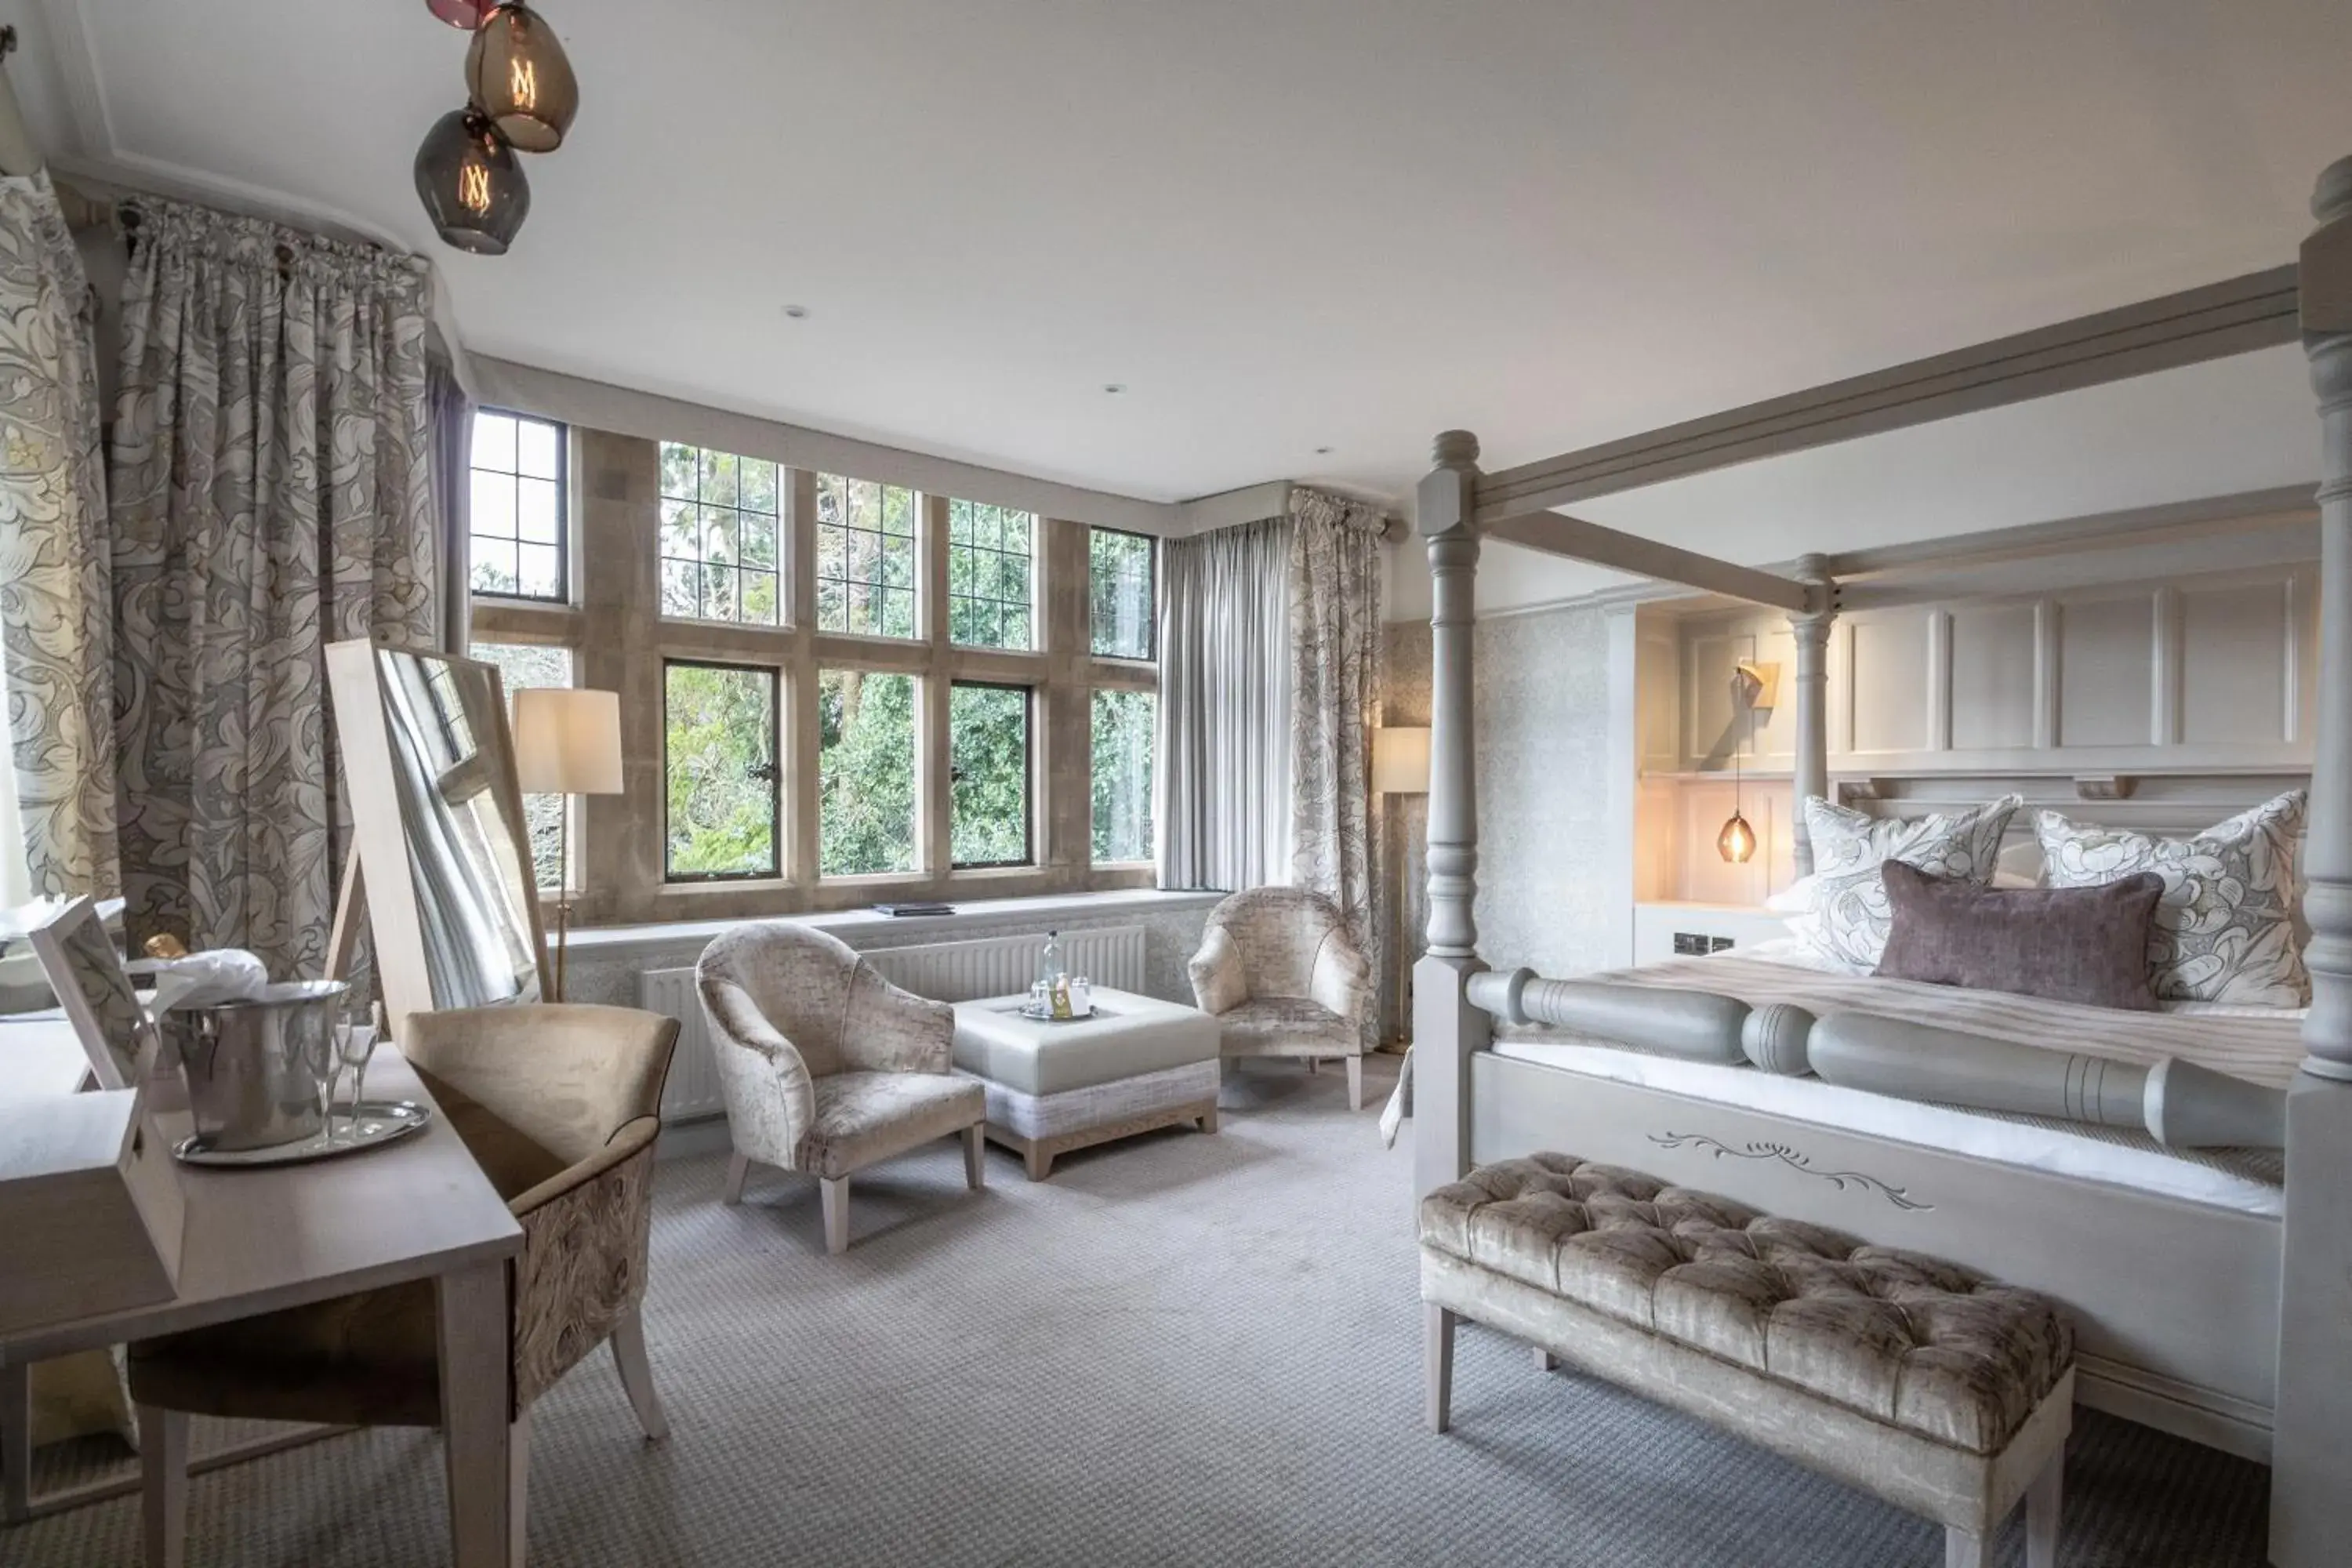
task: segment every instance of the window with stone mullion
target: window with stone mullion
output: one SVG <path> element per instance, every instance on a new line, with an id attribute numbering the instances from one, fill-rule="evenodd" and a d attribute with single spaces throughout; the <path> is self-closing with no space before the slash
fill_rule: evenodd
<path id="1" fill-rule="evenodd" d="M 962 646 L 1029 651 L 1034 647 L 1032 579 L 1034 514 L 959 500 L 950 502 L 950 640 Z"/>

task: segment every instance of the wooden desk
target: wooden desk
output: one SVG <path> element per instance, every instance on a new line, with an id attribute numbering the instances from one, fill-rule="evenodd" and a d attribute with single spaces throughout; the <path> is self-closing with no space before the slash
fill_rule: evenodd
<path id="1" fill-rule="evenodd" d="M 439 1314 L 439 1363 L 454 1561 L 458 1568 L 503 1568 L 509 1549 L 509 1260 L 520 1251 L 523 1232 L 438 1109 L 426 1130 L 398 1143 L 357 1155 L 287 1167 L 232 1171 L 184 1168 L 185 1228 L 177 1294 L 160 1305 L 66 1322 L 19 1335 L 0 1346 L 0 1408 L 18 1428 L 28 1405 L 26 1373 L 31 1363 L 74 1352 L 152 1337 L 421 1279 L 435 1279 Z M 368 1074 L 369 1097 L 431 1101 L 409 1065 L 388 1046 L 379 1050 Z M 13 1500 L 25 1498 L 30 1456 L 20 1440 L 5 1445 L 6 1480 Z M 158 1128 L 175 1142 L 188 1131 L 184 1112 L 158 1117 Z"/>
<path id="2" fill-rule="evenodd" d="M 78 1034 L 58 1010 L 52 1009 L 39 1014 L 0 1016 L 0 1101 L 32 1100 L 75 1092 L 89 1076 L 89 1059 Z"/>

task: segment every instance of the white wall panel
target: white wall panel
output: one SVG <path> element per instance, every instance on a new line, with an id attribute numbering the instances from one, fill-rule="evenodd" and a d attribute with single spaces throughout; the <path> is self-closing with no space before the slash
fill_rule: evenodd
<path id="1" fill-rule="evenodd" d="M 2037 665 L 2035 605 L 2012 603 L 1956 607 L 1949 616 L 1949 700 L 1952 748 L 1962 751 L 2021 749 L 2033 745 L 2035 688 Z"/>
<path id="2" fill-rule="evenodd" d="M 1931 749 L 1929 672 L 1929 612 L 1923 609 L 1882 614 L 1855 619 L 1852 625 L 1850 694 L 1853 751 L 1857 753 L 1916 752 Z"/>
<path id="3" fill-rule="evenodd" d="M 2155 595 L 2150 590 L 2122 596 L 2070 596 L 2060 601 L 2057 618 L 2059 685 L 2058 740 L 2060 747 L 2147 745 L 2152 732 L 2152 700 L 2156 652 Z"/>
<path id="4" fill-rule="evenodd" d="M 2293 583 L 2272 582 L 2205 588 L 2185 588 L 2178 595 L 2180 611 L 2181 741 L 2185 743 L 2278 743 L 2291 739 L 2286 700 L 2290 686 L 2291 623 L 2288 612 Z"/>

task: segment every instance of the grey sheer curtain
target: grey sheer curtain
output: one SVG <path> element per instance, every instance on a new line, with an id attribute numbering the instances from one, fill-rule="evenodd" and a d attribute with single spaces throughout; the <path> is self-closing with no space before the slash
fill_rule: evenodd
<path id="1" fill-rule="evenodd" d="M 1293 884 L 1328 897 L 1339 907 L 1376 973 L 1383 973 L 1370 786 L 1370 727 L 1377 714 L 1381 631 L 1381 541 L 1388 519 L 1377 507 L 1301 487 L 1294 489 L 1289 506 L 1293 522 L 1288 564 L 1292 602 L 1289 652 L 1292 674 Z M 1378 1020 L 1366 1018 L 1367 1040 L 1377 1039 Z"/>
<path id="2" fill-rule="evenodd" d="M 5 696 L 13 777 L 0 781 L 0 831 L 21 831 L 23 863 L 0 873 L 0 903 L 30 894 L 111 896 L 119 885 L 112 689 L 113 626 L 110 545 L 89 286 L 49 177 L 46 173 L 0 178 L 0 431 L 5 431 L 5 483 L 0 483 L 0 690 Z"/>
<path id="3" fill-rule="evenodd" d="M 425 650 L 436 646 L 440 591 L 430 487 L 425 264 L 415 258 L 143 196 L 122 209 L 131 248 L 122 302 L 121 376 L 112 458 L 120 811 L 127 931 L 133 942 L 169 931 L 201 947 L 246 946 L 281 977 L 320 972 L 347 832 L 329 721 L 322 648 L 328 641 L 364 637 Z"/>
<path id="4" fill-rule="evenodd" d="M 469 644 L 470 580 L 469 512 L 471 435 L 474 405 L 448 362 L 436 352 L 427 359 L 426 396 L 430 426 L 429 450 L 433 521 L 440 569 L 439 644 L 443 651 L 464 656 Z"/>
<path id="5" fill-rule="evenodd" d="M 1290 519 L 1277 518 L 1165 542 L 1162 547 L 1159 782 L 1160 882 L 1163 888 L 1238 889 L 1288 880 L 1291 869 Z"/>

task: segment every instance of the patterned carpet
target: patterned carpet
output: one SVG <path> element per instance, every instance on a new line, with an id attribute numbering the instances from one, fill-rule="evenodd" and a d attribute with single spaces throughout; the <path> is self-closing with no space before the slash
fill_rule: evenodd
<path id="1" fill-rule="evenodd" d="M 1555 1564 L 1615 1568 L 1896 1568 L 1941 1563 L 1939 1533 L 1918 1521 L 1593 1382 L 1536 1371 L 1522 1348 L 1475 1329 L 1462 1336 L 1453 1436 L 1423 1432 L 1407 1152 L 1380 1149 L 1371 1111 L 1347 1113 L 1343 1076 L 1265 1063 L 1228 1084 L 1222 1133 L 1171 1132 L 1068 1158 L 1047 1184 L 1027 1184 L 1011 1155 L 992 1152 L 989 1191 L 969 1197 L 951 1145 L 908 1160 L 857 1184 L 851 1253 L 824 1257 L 814 1184 L 769 1173 L 737 1210 L 718 1204 L 724 1159 L 700 1156 L 664 1165 L 647 1320 L 653 1366 L 677 1432 L 665 1447 L 641 1444 L 607 1359 L 586 1363 L 540 1405 L 530 1522 L 532 1561 L 542 1568 L 915 1564 Z M 196 1479 L 192 1488 L 191 1568 L 413 1568 L 446 1561 L 437 1445 L 428 1433 L 392 1431 L 342 1436 Z M 2072 1568 L 2258 1568 L 2267 1478 L 2262 1468 L 2085 1412 L 2070 1457 L 2063 1561 Z M 138 1563 L 137 1504 L 124 1500 L 0 1533 L 0 1564 L 55 1568 Z M 2022 1561 L 2014 1521 L 1997 1561 Z"/>

